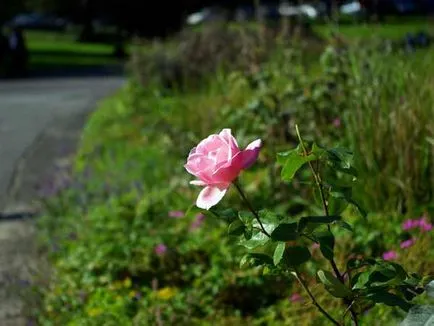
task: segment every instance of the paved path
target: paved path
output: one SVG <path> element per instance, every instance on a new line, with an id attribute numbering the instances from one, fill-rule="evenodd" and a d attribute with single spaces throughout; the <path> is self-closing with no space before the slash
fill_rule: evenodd
<path id="1" fill-rule="evenodd" d="M 97 101 L 113 92 L 123 84 L 124 79 L 120 77 L 82 77 L 74 78 L 39 79 L 8 81 L 0 81 L 0 285 L 0 326 L 20 326 L 26 324 L 22 309 L 23 301 L 19 290 L 31 277 L 33 270 L 37 269 L 38 262 L 34 236 L 34 224 L 32 219 L 25 214 L 33 211 L 32 202 L 37 192 L 37 185 L 47 176 L 53 173 L 53 163 L 74 152 L 81 128 L 89 112 L 96 107 Z"/>

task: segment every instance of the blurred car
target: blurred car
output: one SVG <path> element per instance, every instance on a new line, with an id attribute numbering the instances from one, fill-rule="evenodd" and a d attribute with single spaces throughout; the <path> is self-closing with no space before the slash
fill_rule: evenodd
<path id="1" fill-rule="evenodd" d="M 186 23 L 189 25 L 196 25 L 208 22 L 225 21 L 228 19 L 228 13 L 224 9 L 217 7 L 205 7 L 199 11 L 192 13 L 186 17 Z"/>
<path id="2" fill-rule="evenodd" d="M 13 19 L 6 23 L 6 26 L 12 27 L 13 26 L 19 27 L 23 29 L 50 30 L 55 30 L 62 31 L 66 29 L 68 25 L 68 21 L 66 19 L 53 15 L 37 13 L 27 13 L 25 14 L 20 14 L 14 17 Z"/>
<path id="3" fill-rule="evenodd" d="M 359 15 L 363 13 L 363 8 L 360 2 L 361 1 L 349 1 L 342 3 L 342 4 L 339 9 L 340 13 L 346 15 Z"/>

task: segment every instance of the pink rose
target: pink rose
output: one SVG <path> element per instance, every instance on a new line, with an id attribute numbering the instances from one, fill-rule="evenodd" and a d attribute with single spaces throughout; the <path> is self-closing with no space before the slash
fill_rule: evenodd
<path id="1" fill-rule="evenodd" d="M 197 199 L 196 204 L 199 208 L 208 209 L 215 205 L 222 199 L 232 182 L 237 178 L 241 171 L 251 166 L 257 159 L 261 146 L 261 140 L 259 139 L 254 141 L 247 146 L 245 150 L 240 150 L 235 139 L 231 134 L 231 129 L 223 129 L 218 135 L 214 134 L 201 141 L 197 146 L 190 151 L 185 167 L 188 172 L 198 178 L 198 180 L 190 181 L 191 184 L 204 187 Z"/>

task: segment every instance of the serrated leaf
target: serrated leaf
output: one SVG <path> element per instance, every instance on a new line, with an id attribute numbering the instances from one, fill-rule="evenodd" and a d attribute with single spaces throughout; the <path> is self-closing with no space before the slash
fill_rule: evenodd
<path id="1" fill-rule="evenodd" d="M 317 156 L 313 154 L 305 155 L 301 149 L 299 145 L 297 148 L 290 151 L 279 153 L 277 160 L 279 164 L 283 166 L 281 173 L 281 176 L 284 181 L 291 181 L 297 172 L 304 164 L 317 159 Z"/>
<path id="2" fill-rule="evenodd" d="M 291 246 L 286 248 L 284 256 L 284 260 L 287 265 L 291 267 L 295 267 L 300 265 L 308 261 L 311 257 L 310 251 L 305 247 L 299 246 Z"/>
<path id="3" fill-rule="evenodd" d="M 328 224 L 341 220 L 341 216 L 304 216 L 306 217 L 301 217 L 298 224 L 298 231 L 301 232 L 306 228 L 309 227 L 309 231 L 311 232 L 317 227 L 326 224 Z"/>
<path id="4" fill-rule="evenodd" d="M 245 229 L 245 225 L 238 219 L 237 219 L 230 224 L 228 230 L 228 234 L 234 236 L 239 236 L 243 234 L 244 234 Z"/>
<path id="5" fill-rule="evenodd" d="M 327 271 L 319 270 L 317 273 L 319 279 L 324 286 L 327 291 L 335 297 L 340 298 L 348 298 L 352 296 L 352 293 L 350 289 L 349 289 L 335 277 L 332 273 Z"/>
<path id="6" fill-rule="evenodd" d="M 274 265 L 276 265 L 277 266 L 280 262 L 282 260 L 285 249 L 286 246 L 284 242 L 279 242 L 276 247 L 275 252 L 274 250 L 273 261 Z"/>
<path id="7" fill-rule="evenodd" d="M 283 223 L 281 224 L 280 224 L 275 228 L 271 234 L 271 238 L 276 241 L 291 241 L 296 239 L 298 235 L 297 230 L 297 223 Z"/>
<path id="8" fill-rule="evenodd" d="M 421 305 L 419 306 L 413 306 L 409 311 L 406 317 L 403 322 L 401 322 L 400 326 L 434 326 L 434 306 Z"/>
<path id="9" fill-rule="evenodd" d="M 319 242 L 320 246 L 320 250 L 323 255 L 326 259 L 330 261 L 334 259 L 334 249 L 335 241 L 334 237 L 332 233 L 328 231 L 325 231 L 314 235 Z"/>

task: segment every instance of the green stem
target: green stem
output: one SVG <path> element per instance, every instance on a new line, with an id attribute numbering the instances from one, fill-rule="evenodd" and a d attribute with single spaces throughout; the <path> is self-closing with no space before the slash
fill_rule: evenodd
<path id="1" fill-rule="evenodd" d="M 245 195 L 242 189 L 238 183 L 236 179 L 233 183 L 233 184 L 237 190 L 243 200 L 248 208 L 252 213 L 259 224 L 262 231 L 266 236 L 271 237 L 269 233 L 267 232 L 262 223 L 259 216 L 256 211 L 255 211 Z"/>
<path id="2" fill-rule="evenodd" d="M 328 204 L 325 198 L 324 190 L 321 179 L 317 172 L 314 168 L 312 163 L 309 161 L 309 165 L 316 184 L 319 190 L 320 195 L 325 215 L 329 216 Z M 343 276 L 340 272 L 334 259 L 329 260 L 329 261 L 336 276 L 342 284 L 346 284 Z M 353 320 L 356 326 L 358 326 L 357 313 L 352 309 L 351 304 L 348 300 L 344 299 L 344 303 L 347 304 L 349 310 L 351 314 Z M 307 157 L 308 153 L 301 136 L 297 124 L 296 127 L 296 133 L 304 153 Z M 328 232 L 332 233 L 330 225 L 328 225 Z"/>
<path id="3" fill-rule="evenodd" d="M 309 296 L 312 301 L 312 302 L 324 316 L 334 324 L 334 325 L 341 326 L 339 322 L 334 319 L 331 315 L 326 312 L 324 308 L 318 303 L 312 293 L 303 279 L 297 269 L 294 270 L 293 274 Z"/>

